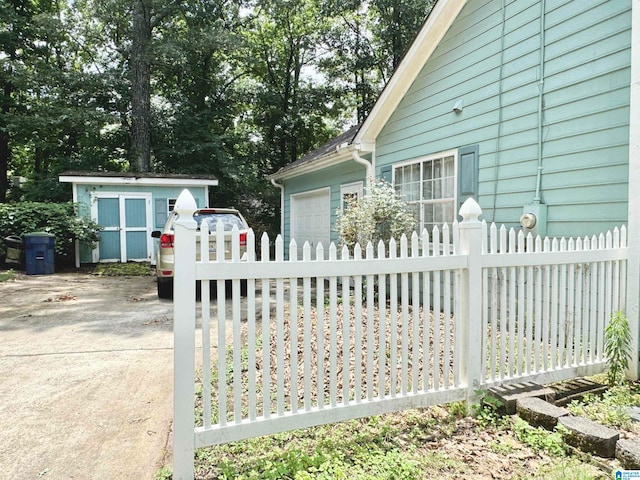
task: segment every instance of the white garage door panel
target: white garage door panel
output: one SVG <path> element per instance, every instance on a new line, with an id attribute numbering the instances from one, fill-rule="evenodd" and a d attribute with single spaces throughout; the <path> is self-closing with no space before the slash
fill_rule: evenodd
<path id="1" fill-rule="evenodd" d="M 315 249 L 320 242 L 327 252 L 330 240 L 330 193 L 327 189 L 326 191 L 317 192 L 292 196 L 292 237 L 297 243 L 299 254 L 299 258 L 302 258 L 302 248 L 305 242 L 309 242 L 312 248 L 313 255 L 315 258 Z"/>

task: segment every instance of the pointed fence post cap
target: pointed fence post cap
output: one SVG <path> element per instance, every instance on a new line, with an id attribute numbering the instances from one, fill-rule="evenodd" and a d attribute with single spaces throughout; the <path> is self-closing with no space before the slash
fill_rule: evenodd
<path id="1" fill-rule="evenodd" d="M 462 223 L 469 222 L 479 222 L 478 217 L 483 213 L 479 205 L 473 198 L 469 197 L 463 204 L 459 210 L 459 214 L 463 219 Z"/>
<path id="2" fill-rule="evenodd" d="M 184 189 L 179 196 L 176 201 L 174 208 L 179 214 L 183 211 L 186 212 L 192 212 L 196 210 L 197 206 L 196 202 L 194 198 L 191 194 L 188 189 Z"/>

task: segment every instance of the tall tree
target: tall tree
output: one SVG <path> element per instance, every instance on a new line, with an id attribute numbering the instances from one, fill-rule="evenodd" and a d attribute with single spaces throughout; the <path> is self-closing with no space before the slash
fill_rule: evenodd
<path id="1" fill-rule="evenodd" d="M 341 83 L 345 94 L 349 97 L 357 122 L 362 122 L 370 112 L 380 92 L 398 65 L 427 15 L 435 3 L 435 0 L 372 0 L 368 1 L 352 0 L 343 1 L 333 0 L 321 0 L 324 14 L 333 18 L 332 27 L 326 38 L 328 50 L 320 63 L 321 70 L 335 82 Z"/>
<path id="2" fill-rule="evenodd" d="M 322 53 L 324 33 L 329 25 L 319 9 L 319 4 L 313 0 L 264 0 L 257 4 L 253 27 L 248 34 L 248 41 L 253 52 L 252 75 L 256 83 L 255 96 L 249 108 L 253 122 L 263 146 L 263 155 L 270 159 L 272 169 L 277 169 L 324 141 L 336 132 L 333 120 L 340 116 L 337 107 L 340 103 L 331 87 L 317 70 L 318 59 Z"/>
<path id="3" fill-rule="evenodd" d="M 131 123 L 132 149 L 136 164 L 132 164 L 132 169 L 142 173 L 150 171 L 151 155 L 150 134 L 151 126 L 151 45 L 153 25 L 151 16 L 153 4 L 151 0 L 135 0 L 133 4 L 130 64 L 131 88 L 131 102 L 132 116 Z"/>
<path id="4" fill-rule="evenodd" d="M 180 7 L 179 1 L 161 2 L 154 2 L 154 0 L 134 0 L 132 16 L 132 25 L 130 63 L 131 89 L 131 107 L 132 111 L 131 130 L 133 155 L 135 159 L 132 169 L 141 172 L 149 172 L 151 167 L 151 86 L 152 48 L 152 31 L 169 17 L 177 13 Z"/>
<path id="5" fill-rule="evenodd" d="M 9 167 L 12 156 L 11 142 L 13 133 L 13 129 L 11 117 L 21 106 L 18 99 L 20 94 L 17 75 L 17 71 L 23 66 L 37 36 L 30 27 L 33 17 L 38 13 L 35 4 L 28 0 L 1 0 L 0 5 L 0 135 L 0 202 L 6 201 L 6 195 L 9 187 L 8 178 Z"/>

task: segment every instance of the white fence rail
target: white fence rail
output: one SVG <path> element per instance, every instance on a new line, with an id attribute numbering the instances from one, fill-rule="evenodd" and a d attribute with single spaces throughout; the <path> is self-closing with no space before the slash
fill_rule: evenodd
<path id="1" fill-rule="evenodd" d="M 217 249 L 216 258 L 210 260 L 209 241 L 200 241 L 200 261 L 196 261 L 196 235 L 209 236 L 206 224 L 198 233 L 191 214 L 197 207 L 186 191 L 175 204 L 180 215 L 175 227 L 174 337 L 175 343 L 174 479 L 192 478 L 194 448 L 288 430 L 405 409 L 474 398 L 476 390 L 494 384 L 530 380 L 553 381 L 603 369 L 603 330 L 612 312 L 624 308 L 627 248 L 625 229 L 597 238 L 544 241 L 487 226 L 478 220 L 481 210 L 471 199 L 460 210 L 463 222 L 394 242 L 339 252 L 332 243 L 327 260 L 320 245 L 314 259 L 307 243 L 299 260 L 295 241 L 289 245 L 289 260 L 284 260 L 284 244 L 279 236 L 274 260 L 269 259 L 269 238 L 262 237 L 258 260 L 252 231 L 247 235 L 247 255 L 241 259 L 238 232 L 233 233 L 231 259 L 226 259 L 224 249 Z M 196 322 L 202 326 L 202 377 L 196 379 Z M 196 309 L 195 280 L 201 281 L 201 309 Z M 225 245 L 221 224 L 214 234 L 218 245 Z M 210 300 L 210 286 L 215 286 L 215 300 Z M 246 290 L 246 304 L 241 302 L 241 291 Z M 225 302 L 231 303 L 229 319 Z"/>

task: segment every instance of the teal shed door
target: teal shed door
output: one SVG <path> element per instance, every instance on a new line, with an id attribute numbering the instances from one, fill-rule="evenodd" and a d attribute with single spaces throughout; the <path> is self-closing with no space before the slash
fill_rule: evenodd
<path id="1" fill-rule="evenodd" d="M 104 228 L 100 233 L 99 245 L 94 253 L 94 261 L 117 261 L 124 262 L 132 260 L 137 261 L 150 261 L 151 254 L 150 230 L 152 226 L 151 219 L 151 195 L 101 194 L 94 200 L 94 220 Z"/>

